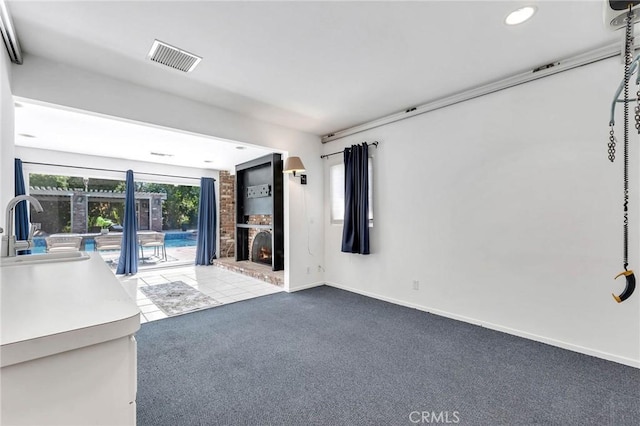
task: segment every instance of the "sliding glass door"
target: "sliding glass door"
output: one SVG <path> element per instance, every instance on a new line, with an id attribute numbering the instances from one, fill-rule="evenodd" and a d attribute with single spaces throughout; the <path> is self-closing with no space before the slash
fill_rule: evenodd
<path id="1" fill-rule="evenodd" d="M 119 180 L 88 178 L 60 175 L 49 175 L 30 173 L 29 178 L 29 193 L 40 201 L 44 209 L 43 213 L 30 212 L 31 221 L 37 225 L 35 252 L 41 252 L 67 249 L 65 244 L 74 239 L 81 239 L 80 250 L 97 251 L 111 266 L 117 264 L 119 253 L 119 241 L 124 213 L 125 183 Z M 172 266 L 181 263 L 193 263 L 195 259 L 199 194 L 199 186 L 177 185 L 149 182 L 136 182 L 136 212 L 140 237 L 140 267 Z"/>

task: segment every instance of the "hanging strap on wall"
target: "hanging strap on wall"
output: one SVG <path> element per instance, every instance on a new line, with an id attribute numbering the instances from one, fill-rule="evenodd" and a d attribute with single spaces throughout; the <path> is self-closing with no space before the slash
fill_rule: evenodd
<path id="1" fill-rule="evenodd" d="M 615 107 L 621 91 L 623 91 L 623 124 L 624 130 L 623 139 L 623 263 L 624 271 L 614 277 L 626 276 L 626 287 L 620 295 L 611 294 L 618 304 L 630 297 L 635 289 L 635 277 L 633 271 L 628 269 L 629 235 L 629 222 L 628 217 L 629 201 L 629 85 L 631 75 L 638 70 L 638 56 L 633 60 L 633 47 L 634 43 L 633 28 L 633 20 L 635 16 L 630 4 L 626 19 L 624 59 L 624 78 L 615 95 L 611 110 L 608 150 L 608 157 L 611 162 L 615 161 L 616 145 L 617 141 L 614 134 L 614 122 Z M 635 98 L 639 103 L 635 110 L 636 128 L 640 132 L 640 98 Z M 635 83 L 638 84 L 640 77 L 640 71 Z M 640 95 L 640 89 L 637 94 Z"/>

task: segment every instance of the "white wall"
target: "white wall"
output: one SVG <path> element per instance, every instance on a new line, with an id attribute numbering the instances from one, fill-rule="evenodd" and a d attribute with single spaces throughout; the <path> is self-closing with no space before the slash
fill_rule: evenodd
<path id="1" fill-rule="evenodd" d="M 342 160 L 336 155 L 325 163 L 325 254 L 327 283 L 343 288 L 474 323 L 635 366 L 640 366 L 640 292 L 622 304 L 616 304 L 610 293 L 619 294 L 624 287 L 623 279 L 612 280 L 622 269 L 622 146 L 614 166 L 607 159 L 608 115 L 611 98 L 623 73 L 617 58 L 544 79 L 345 138 L 322 146 L 325 154 L 362 141 L 381 141 L 374 153 L 374 226 L 371 230 L 372 255 L 365 256 L 340 253 L 341 226 L 329 224 L 328 195 L 328 166 Z M 631 161 L 631 267 L 640 270 L 638 183 L 638 136 L 634 134 Z M 412 280 L 420 281 L 420 290 L 412 290 Z"/>
<path id="2" fill-rule="evenodd" d="M 322 236 L 322 169 L 319 137 L 263 122 L 238 114 L 186 99 L 77 68 L 63 65 L 41 58 L 25 55 L 23 65 L 14 69 L 12 90 L 16 96 L 142 122 L 268 147 L 274 150 L 300 156 L 308 169 L 309 183 L 304 189 L 295 180 L 285 178 L 285 289 L 296 290 L 322 281 L 322 273 L 318 271 L 317 265 L 323 265 Z M 306 210 L 306 215 L 299 213 Z"/>
<path id="3" fill-rule="evenodd" d="M 6 50 L 3 45 L 0 49 L 0 227 L 5 228 L 5 207 L 10 199 L 14 196 L 14 107 L 11 89 L 11 71 L 10 62 Z"/>

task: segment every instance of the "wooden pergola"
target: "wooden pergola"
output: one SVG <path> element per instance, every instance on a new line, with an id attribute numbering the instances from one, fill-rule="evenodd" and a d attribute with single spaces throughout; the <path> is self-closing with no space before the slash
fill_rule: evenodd
<path id="1" fill-rule="evenodd" d="M 41 201 L 55 201 L 69 204 L 71 221 L 71 233 L 86 233 L 88 229 L 88 219 L 89 203 L 97 202 L 124 203 L 126 193 L 117 191 L 72 189 L 32 186 L 28 193 Z M 135 192 L 136 207 L 139 230 L 147 230 L 162 231 L 162 204 L 167 198 L 166 193 L 144 192 Z"/>

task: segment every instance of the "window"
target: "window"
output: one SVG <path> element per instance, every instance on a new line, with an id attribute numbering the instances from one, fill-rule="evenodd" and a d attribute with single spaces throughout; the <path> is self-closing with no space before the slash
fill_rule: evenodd
<path id="1" fill-rule="evenodd" d="M 32 222 L 40 223 L 40 230 L 47 234 L 100 232 L 100 228 L 107 228 L 111 225 L 121 225 L 124 214 L 124 200 L 125 182 L 120 180 L 75 177 L 66 175 L 50 175 L 29 173 L 30 194 L 38 199 L 44 208 L 44 212 L 36 213 L 32 208 L 31 213 Z M 199 187 L 191 186 L 155 183 L 136 181 L 136 211 L 138 223 L 138 230 L 176 230 L 184 227 L 194 229 L 197 225 L 197 220 L 199 201 Z"/>
<path id="2" fill-rule="evenodd" d="M 340 163 L 332 166 L 330 166 L 329 174 L 330 184 L 330 191 L 331 223 L 336 224 L 342 224 L 344 220 L 344 184 L 344 164 Z M 372 176 L 373 172 L 372 158 L 368 158 L 368 210 L 369 226 L 372 226 L 373 222 L 373 202 L 372 198 L 373 190 L 373 180 Z"/>
<path id="3" fill-rule="evenodd" d="M 44 208 L 44 212 L 36 212 L 30 204 L 30 219 L 38 228 L 33 239 L 32 253 L 45 253 L 49 247 L 47 238 L 54 234 L 78 234 L 82 236 L 80 250 L 93 251 L 96 247 L 95 237 L 105 229 L 116 236 L 122 231 L 126 182 L 118 179 L 125 176 L 123 172 L 115 170 L 49 165 L 45 166 L 28 164 L 23 170 L 30 195 L 35 197 Z M 164 234 L 166 252 L 140 252 L 139 268 L 154 267 L 169 267 L 184 263 L 193 264 L 196 252 L 197 222 L 200 188 L 191 184 L 192 177 L 164 176 L 150 172 L 154 181 L 139 180 L 145 173 L 135 173 L 136 207 L 138 231 L 153 231 Z M 98 255 L 113 268 L 117 267 L 120 251 L 115 249 L 101 250 Z M 56 235 L 65 238 L 69 236 Z"/>

